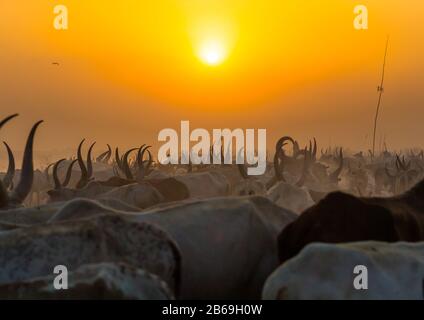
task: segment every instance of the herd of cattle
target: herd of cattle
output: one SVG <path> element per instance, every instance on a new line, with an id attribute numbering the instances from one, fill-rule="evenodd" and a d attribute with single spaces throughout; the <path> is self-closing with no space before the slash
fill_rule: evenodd
<path id="1" fill-rule="evenodd" d="M 399 155 L 387 150 L 378 155 L 358 153 L 348 154 L 340 148 L 319 151 L 315 139 L 302 149 L 297 141 L 287 136 L 278 140 L 266 173 L 259 177 L 247 176 L 245 165 L 162 165 L 155 162 L 148 145 L 120 152 L 109 147 L 96 157 L 93 153 L 95 144 L 84 146 L 84 139 L 79 145 L 75 157 L 61 159 L 41 170 L 33 168 L 33 143 L 41 121 L 33 126 L 26 141 L 21 170 L 16 169 L 12 148 L 4 142 L 8 158 L 8 170 L 0 175 L 0 299 L 28 298 L 167 299 L 424 299 L 424 220 L 424 159 L 422 151 L 411 150 Z M 368 267 L 369 290 L 357 290 L 353 285 L 354 269 L 358 264 Z M 66 266 L 68 273 L 68 290 L 56 290 L 53 285 L 55 276 L 53 271 L 57 265 Z M 6 133 L 4 126 L 18 115 L 11 115 L 0 122 L 0 134 Z"/>

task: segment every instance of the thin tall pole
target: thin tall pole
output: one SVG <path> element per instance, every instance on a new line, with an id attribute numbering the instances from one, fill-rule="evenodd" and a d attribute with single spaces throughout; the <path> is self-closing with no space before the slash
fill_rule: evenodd
<path id="1" fill-rule="evenodd" d="M 384 78 L 385 74 L 386 60 L 388 48 L 389 40 L 389 35 L 387 38 L 385 52 L 383 65 L 383 69 L 381 81 L 380 85 L 377 90 L 378 90 L 379 94 L 378 102 L 377 106 L 376 111 L 374 122 L 373 142 L 372 153 L 373 159 L 375 155 L 375 145 L 377 126 L 378 118 L 381 104 L 382 96 L 384 89 L 383 84 L 384 86 Z"/>

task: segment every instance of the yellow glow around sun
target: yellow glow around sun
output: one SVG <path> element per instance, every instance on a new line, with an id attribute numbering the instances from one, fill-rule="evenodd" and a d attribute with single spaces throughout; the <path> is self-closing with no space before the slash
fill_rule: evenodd
<path id="1" fill-rule="evenodd" d="M 215 66 L 218 65 L 224 61 L 226 57 L 226 51 L 223 45 L 223 44 L 218 41 L 205 41 L 201 46 L 199 52 L 199 56 L 202 61 L 206 64 L 211 66 Z"/>

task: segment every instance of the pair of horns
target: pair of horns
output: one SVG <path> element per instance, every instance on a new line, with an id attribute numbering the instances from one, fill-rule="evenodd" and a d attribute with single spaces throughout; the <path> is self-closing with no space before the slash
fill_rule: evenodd
<path id="1" fill-rule="evenodd" d="M 314 148 L 312 148 L 312 144 L 310 141 L 310 151 L 306 148 L 301 150 L 297 141 L 295 141 L 292 137 L 288 136 L 284 136 L 278 140 L 276 144 L 274 158 L 273 160 L 275 176 L 277 181 L 282 181 L 286 182 L 286 181 L 283 175 L 284 167 L 284 159 L 287 157 L 284 152 L 284 146 L 290 143 L 293 145 L 293 154 L 292 158 L 297 159 L 300 155 L 304 155 L 304 170 L 307 170 L 310 160 L 314 158 L 314 156 L 309 157 L 306 155 L 316 155 L 316 141 L 314 137 Z M 304 171 L 300 179 L 297 185 L 302 182 L 303 178 L 306 175 Z"/>
<path id="2" fill-rule="evenodd" d="M 116 150 L 116 161 L 119 169 L 124 173 L 127 180 L 134 180 L 134 177 L 130 167 L 129 160 L 129 156 L 133 151 L 138 150 L 138 151 L 135 163 L 138 167 L 137 174 L 137 180 L 143 179 L 147 173 L 153 162 L 152 154 L 149 149 L 152 146 L 146 146 L 145 144 L 138 148 L 132 148 L 125 152 L 121 159 L 119 156 L 119 152 L 117 147 Z M 147 151 L 148 156 L 148 160 L 143 160 Z"/>
<path id="3" fill-rule="evenodd" d="M 22 164 L 21 175 L 20 180 L 16 187 L 9 193 L 7 191 L 5 187 L 0 180 L 0 208 L 6 207 L 10 204 L 16 205 L 22 203 L 31 191 L 34 176 L 33 155 L 33 149 L 34 139 L 38 126 L 43 122 L 42 120 L 35 123 L 32 128 L 28 136 L 24 152 Z M 8 122 L 12 119 L 19 115 L 17 113 L 6 118 L 0 122 L 0 129 Z"/>
<path id="4" fill-rule="evenodd" d="M 82 156 L 82 145 L 84 144 L 85 140 L 84 138 L 80 143 L 78 147 L 77 156 L 77 161 L 81 171 L 81 176 L 76 186 L 77 189 L 80 189 L 86 186 L 92 176 L 93 172 L 92 162 L 91 158 L 92 150 L 96 142 L 92 143 L 92 144 L 89 149 L 87 155 L 87 165 L 86 167 Z"/>
<path id="5" fill-rule="evenodd" d="M 6 190 L 13 187 L 13 180 L 15 173 L 15 161 L 13 153 L 11 149 L 7 143 L 3 141 L 4 146 L 5 145 L 8 155 L 8 168 L 6 174 L 3 179 L 3 184 Z"/>
<path id="6" fill-rule="evenodd" d="M 153 162 L 153 158 L 151 153 L 149 149 L 152 146 L 148 146 L 144 145 L 139 148 L 136 162 L 137 162 L 138 169 L 137 176 L 137 180 L 140 180 L 145 178 L 145 176 L 149 174 L 150 167 L 152 166 Z M 147 151 L 148 158 L 147 160 L 143 160 Z"/>
<path id="7" fill-rule="evenodd" d="M 73 166 L 78 160 L 76 159 L 72 161 L 71 162 L 68 167 L 66 174 L 65 179 L 62 184 L 58 176 L 58 168 L 60 164 L 64 161 L 66 161 L 66 159 L 61 159 L 54 164 L 53 168 L 53 172 L 54 188 L 55 189 L 57 190 L 62 188 L 68 186 L 69 183 L 71 178 Z"/>
<path id="8" fill-rule="evenodd" d="M 108 144 L 107 143 L 108 150 L 99 155 L 96 159 L 96 162 L 105 163 L 106 165 L 109 161 L 111 157 L 112 153 L 112 149 L 110 145 Z"/>

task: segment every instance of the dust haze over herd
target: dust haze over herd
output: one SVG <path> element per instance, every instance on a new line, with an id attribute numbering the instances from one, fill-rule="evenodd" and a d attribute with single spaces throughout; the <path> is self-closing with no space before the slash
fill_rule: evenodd
<path id="1" fill-rule="evenodd" d="M 75 134 L 103 143 L 110 142 L 126 148 L 144 138 L 157 146 L 157 133 L 164 128 L 178 128 L 180 120 L 190 120 L 194 126 L 208 129 L 219 128 L 267 128 L 270 150 L 282 132 L 295 136 L 304 144 L 314 135 L 323 146 L 344 146 L 359 151 L 369 149 L 374 110 L 377 100 L 376 88 L 380 81 L 382 57 L 386 35 L 390 33 L 391 38 L 382 114 L 377 142 L 380 147 L 384 139 L 392 149 L 420 147 L 423 93 L 420 89 L 423 48 L 421 41 L 424 31 L 418 20 L 424 6 L 416 3 L 413 10 L 399 1 L 368 1 L 369 29 L 365 31 L 354 30 L 352 24 L 355 2 L 315 1 L 303 5 L 281 4 L 272 1 L 225 4 L 218 2 L 189 7 L 186 1 L 165 1 L 158 4 L 138 4 L 134 1 L 127 1 L 122 6 L 93 2 L 89 4 L 69 4 L 69 29 L 63 32 L 51 27 L 54 16 L 51 1 L 25 2 L 2 3 L 1 29 L 8 30 L 8 36 L 0 39 L 2 46 L 0 65 L 0 102 L 5 114 L 17 112 L 28 115 L 8 131 L 8 140 L 19 150 L 23 150 L 21 131 L 31 124 L 31 118 L 42 117 L 48 124 L 37 142 L 40 151 L 57 150 L 62 156 L 79 142 Z M 218 30 L 218 35 L 229 33 L 223 40 L 231 50 L 222 66 L 207 69 L 197 60 L 198 31 L 208 35 L 209 29 Z M 110 19 L 110 12 L 115 12 L 114 18 Z M 58 67 L 51 62 L 61 62 Z"/>
<path id="2" fill-rule="evenodd" d="M 370 0 L 358 8 L 356 1 L 198 1 L 180 0 L 106 2 L 98 0 L 58 5 L 49 0 L 33 2 L 18 0 L 0 3 L 0 31 L 7 30 L 9 35 L 0 37 L 0 219 L 0 298 L 15 299 L 262 299 L 423 299 L 424 270 L 424 125 L 423 58 L 424 4 L 416 3 L 414 9 L 397 0 Z"/>

